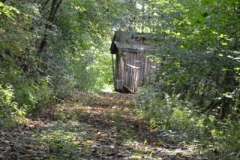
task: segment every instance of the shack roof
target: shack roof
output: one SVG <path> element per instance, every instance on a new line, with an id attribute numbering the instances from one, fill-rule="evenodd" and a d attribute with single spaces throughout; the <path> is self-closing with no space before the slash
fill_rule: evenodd
<path id="1" fill-rule="evenodd" d="M 155 35 L 148 33 L 137 33 L 122 31 L 116 31 L 114 36 L 112 40 L 111 49 L 110 47 L 111 54 L 115 54 L 119 52 L 140 52 L 147 53 L 145 52 L 152 53 L 157 50 L 157 42 L 159 42 L 160 38 Z"/>

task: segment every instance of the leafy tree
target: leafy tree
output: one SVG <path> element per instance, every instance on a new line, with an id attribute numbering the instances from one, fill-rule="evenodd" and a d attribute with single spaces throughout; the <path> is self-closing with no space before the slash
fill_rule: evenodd
<path id="1" fill-rule="evenodd" d="M 109 65 L 111 60 L 108 52 L 109 44 L 105 39 L 110 39 L 110 35 L 113 24 L 111 20 L 114 15 L 110 14 L 115 12 L 115 7 L 110 2 L 102 1 L 82 1 L 74 0 L 70 2 L 65 0 L 46 0 L 42 1 L 38 0 L 34 0 L 27 1 L 23 0 L 19 1 L 8 0 L 0 2 L 0 13 L 1 18 L 0 31 L 0 58 L 1 72 L 0 77 L 1 91 L 5 91 L 8 86 L 12 86 L 13 97 L 13 101 L 18 103 L 18 108 L 26 112 L 30 112 L 49 103 L 53 99 L 50 97 L 66 98 L 68 94 L 75 88 L 87 90 L 101 90 L 105 84 L 111 83 L 112 78 Z M 118 9 L 119 14 L 121 9 Z"/>
<path id="2" fill-rule="evenodd" d="M 238 93 L 239 95 L 238 68 L 239 62 L 237 57 L 239 56 L 238 49 L 238 26 L 234 25 L 239 23 L 239 18 L 236 9 L 239 5 L 239 1 L 233 1 L 226 3 L 222 1 L 179 1 L 181 0 L 171 3 L 164 1 L 155 1 L 148 4 L 150 11 L 150 7 L 154 6 L 153 10 L 161 10 L 162 21 L 155 26 L 155 33 L 166 35 L 166 39 L 160 44 L 160 48 L 159 56 L 161 60 L 161 67 L 157 75 L 159 81 L 157 83 L 161 82 L 163 84 L 161 91 L 165 88 L 167 93 L 173 96 L 176 96 L 183 100 L 187 100 L 191 102 L 193 106 L 198 107 L 204 111 L 209 110 L 215 110 L 218 115 L 218 118 L 223 118 L 237 110 L 239 110 L 239 105 L 237 105 L 239 100 Z"/>
<path id="3" fill-rule="evenodd" d="M 170 1 L 160 0 L 145 2 L 145 12 L 149 13 L 154 12 L 155 18 L 159 18 L 158 22 L 154 23 L 151 30 L 153 33 L 166 38 L 159 43 L 159 50 L 156 54 L 159 59 L 159 63 L 160 67 L 155 72 L 156 81 L 152 84 L 146 84 L 146 88 L 140 96 L 138 105 L 142 108 L 151 123 L 157 124 L 163 128 L 168 129 L 189 130 L 196 139 L 196 134 L 201 134 L 200 138 L 210 134 L 213 139 L 212 143 L 222 149 L 231 152 L 239 153 L 239 149 L 238 144 L 233 145 L 232 141 L 236 141 L 236 133 L 239 133 L 238 127 L 233 127 L 239 124 L 240 109 L 239 100 L 239 31 L 239 1 L 235 0 L 228 1 L 214 0 L 183 0 L 174 0 Z M 146 25 L 148 20 L 147 19 L 142 19 Z"/>

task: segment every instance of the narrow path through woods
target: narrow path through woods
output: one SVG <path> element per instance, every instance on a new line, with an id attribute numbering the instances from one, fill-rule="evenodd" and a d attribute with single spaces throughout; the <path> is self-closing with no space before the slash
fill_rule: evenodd
<path id="1" fill-rule="evenodd" d="M 156 159 L 169 160 L 192 159 L 204 159 L 199 155 L 193 155 L 193 148 L 188 146 L 184 143 L 178 141 L 171 137 L 171 131 L 166 131 L 155 128 L 149 128 L 149 123 L 143 119 L 141 119 L 134 114 L 134 101 L 137 95 L 129 94 L 107 93 L 96 94 L 84 92 L 79 92 L 71 95 L 70 99 L 62 101 L 57 104 L 52 104 L 40 113 L 37 113 L 33 118 L 16 125 L 17 126 L 10 130 L 1 131 L 0 136 L 0 159 L 18 159 L 22 160 L 33 159 L 92 159 Z"/>

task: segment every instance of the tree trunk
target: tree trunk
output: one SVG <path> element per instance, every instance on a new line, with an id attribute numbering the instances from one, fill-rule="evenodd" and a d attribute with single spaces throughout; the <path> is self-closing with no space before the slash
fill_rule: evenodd
<path id="1" fill-rule="evenodd" d="M 209 109 L 218 109 L 219 119 L 223 119 L 224 118 L 230 113 L 231 113 L 231 107 L 233 100 L 232 98 L 227 96 L 223 95 L 222 99 L 221 99 L 217 101 L 212 101 L 208 107 L 206 108 Z M 223 87 L 223 93 L 233 92 L 235 84 L 235 74 L 234 70 L 230 70 L 230 69 L 225 72 L 224 78 L 220 86 L 222 89 Z"/>
<path id="2" fill-rule="evenodd" d="M 54 22 L 56 13 L 57 13 L 57 11 L 59 8 L 62 2 L 62 0 L 53 0 L 52 3 L 49 16 L 48 19 L 48 24 L 45 25 L 45 29 L 46 31 L 51 29 L 52 27 L 52 23 Z M 44 34 L 43 39 L 41 41 L 40 46 L 38 52 L 39 54 L 42 53 L 47 43 L 48 37 L 48 35 L 46 34 Z"/>

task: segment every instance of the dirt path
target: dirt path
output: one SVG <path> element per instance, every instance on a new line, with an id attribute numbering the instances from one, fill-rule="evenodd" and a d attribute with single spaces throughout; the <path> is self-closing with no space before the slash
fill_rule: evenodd
<path id="1" fill-rule="evenodd" d="M 69 159 L 75 160 L 82 159 L 141 159 L 150 159 L 171 160 L 194 159 L 200 160 L 203 159 L 200 155 L 193 155 L 194 151 L 192 147 L 187 146 L 184 142 L 181 142 L 173 138 L 174 133 L 170 131 L 166 131 L 156 128 L 150 128 L 148 122 L 140 118 L 134 114 L 134 101 L 136 95 L 127 94 L 109 93 L 93 94 L 85 92 L 80 92 L 72 95 L 70 99 L 48 107 L 41 113 L 37 113 L 34 119 L 19 123 L 13 130 L 0 131 L 0 159 L 12 160 L 17 159 L 21 160 L 50 159 L 62 160 Z"/>

